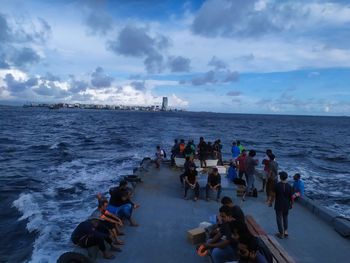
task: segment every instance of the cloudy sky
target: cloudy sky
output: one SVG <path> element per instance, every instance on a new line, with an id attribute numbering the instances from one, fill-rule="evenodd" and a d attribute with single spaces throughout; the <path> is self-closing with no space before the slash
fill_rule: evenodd
<path id="1" fill-rule="evenodd" d="M 168 96 L 170 106 L 197 111 L 286 114 L 332 115 L 350 115 L 350 2 L 345 0 L 292 0 L 288 1 L 266 0 L 209 0 L 205 1 L 135 0 L 96 1 L 70 0 L 55 1 L 51 0 L 32 1 L 0 0 L 0 103 L 47 102 L 72 102 L 106 104 L 145 105 L 160 104 L 163 96 Z"/>

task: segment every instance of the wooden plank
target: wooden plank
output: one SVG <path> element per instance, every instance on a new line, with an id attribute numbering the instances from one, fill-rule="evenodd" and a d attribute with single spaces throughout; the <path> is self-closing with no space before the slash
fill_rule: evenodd
<path id="1" fill-rule="evenodd" d="M 295 263 L 295 261 L 288 253 L 279 243 L 275 238 L 269 235 L 267 235 L 267 237 L 269 241 L 280 253 L 286 261 L 286 262 L 291 263 Z"/>
<path id="2" fill-rule="evenodd" d="M 254 219 L 252 216 L 248 215 L 246 217 L 246 221 L 249 229 L 249 225 L 253 230 L 254 228 L 254 232 L 251 234 L 256 233 L 254 234 L 258 236 L 262 235 L 266 235 L 266 233 Z"/>
<path id="3" fill-rule="evenodd" d="M 272 254 L 274 259 L 274 262 L 279 263 L 295 263 L 295 262 L 283 247 L 279 244 L 277 240 L 271 236 L 266 234 L 266 233 L 255 220 L 251 215 L 247 215 L 246 220 L 247 226 L 249 230 L 253 235 L 261 238 Z"/>

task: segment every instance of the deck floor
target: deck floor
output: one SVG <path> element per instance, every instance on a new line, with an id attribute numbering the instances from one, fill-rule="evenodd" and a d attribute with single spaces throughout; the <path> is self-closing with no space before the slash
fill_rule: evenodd
<path id="1" fill-rule="evenodd" d="M 210 216 L 217 213 L 220 204 L 214 201 L 208 202 L 203 200 L 204 191 L 201 192 L 201 199 L 197 202 L 183 199 L 183 192 L 179 180 L 180 170 L 172 170 L 165 164 L 159 169 L 151 168 L 144 175 L 144 182 L 137 185 L 134 200 L 142 206 L 135 211 L 135 219 L 141 225 L 137 227 L 124 227 L 126 235 L 122 238 L 127 242 L 122 248 L 124 252 L 116 253 L 116 260 L 99 260 L 99 262 L 131 262 L 144 263 L 164 262 L 168 263 L 189 262 L 208 262 L 208 258 L 202 258 L 196 255 L 194 247 L 187 241 L 187 231 L 198 226 L 199 222 L 208 221 Z M 289 238 L 279 242 L 297 262 L 309 263 L 314 262 L 349 262 L 350 256 L 350 241 L 339 236 L 333 229 L 300 205 L 296 204 L 290 213 L 289 219 L 290 223 Z M 265 229 L 267 233 L 273 235 L 276 231 L 276 227 L 274 210 L 265 205 L 263 193 L 257 198 L 250 198 L 243 203 L 236 197 L 234 189 L 224 189 L 223 194 L 229 195 L 236 203 L 240 205 L 245 213 L 253 215 L 257 222 Z"/>

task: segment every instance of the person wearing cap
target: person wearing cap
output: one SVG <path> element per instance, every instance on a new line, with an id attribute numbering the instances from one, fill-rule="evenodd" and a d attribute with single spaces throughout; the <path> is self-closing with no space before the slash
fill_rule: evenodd
<path id="1" fill-rule="evenodd" d="M 280 178 L 280 182 L 277 183 L 274 188 L 275 202 L 274 208 L 276 213 L 276 218 L 278 229 L 278 233 L 275 235 L 280 238 L 283 238 L 288 236 L 288 213 L 292 203 L 292 197 L 293 191 L 291 185 L 287 182 L 288 176 L 289 175 L 285 172 L 283 171 L 279 173 Z"/>

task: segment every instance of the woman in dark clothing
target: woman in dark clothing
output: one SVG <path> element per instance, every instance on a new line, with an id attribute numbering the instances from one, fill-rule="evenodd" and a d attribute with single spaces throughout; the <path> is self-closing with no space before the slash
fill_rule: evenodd
<path id="1" fill-rule="evenodd" d="M 275 192 L 275 206 L 274 206 L 276 213 L 276 218 L 278 229 L 279 232 L 276 234 L 279 238 L 283 238 L 288 236 L 288 231 L 287 233 L 288 225 L 288 214 L 290 207 L 291 209 L 292 197 L 292 189 L 291 185 L 287 182 L 288 175 L 287 173 L 283 171 L 279 173 L 281 181 L 275 185 L 274 194 Z"/>

